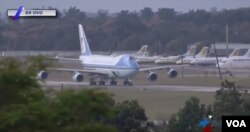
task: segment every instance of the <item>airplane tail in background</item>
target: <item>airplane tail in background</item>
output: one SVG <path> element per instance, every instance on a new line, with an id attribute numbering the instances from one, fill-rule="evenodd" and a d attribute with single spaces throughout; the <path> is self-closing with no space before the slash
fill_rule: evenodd
<path id="1" fill-rule="evenodd" d="M 208 49 L 210 48 L 206 47 L 203 47 L 201 50 L 195 57 L 199 58 L 202 57 L 206 57 L 208 53 Z"/>
<path id="2" fill-rule="evenodd" d="M 191 46 L 189 50 L 183 55 L 185 56 L 194 56 L 196 51 L 197 46 Z"/>
<path id="3" fill-rule="evenodd" d="M 148 45 L 143 45 L 140 49 L 136 54 L 142 56 L 147 56 L 148 54 Z"/>
<path id="4" fill-rule="evenodd" d="M 240 50 L 241 49 L 235 48 L 229 55 L 228 57 L 237 56 L 239 56 Z"/>
<path id="5" fill-rule="evenodd" d="M 83 27 L 80 23 L 78 26 L 79 32 L 80 46 L 81 50 L 81 54 L 84 55 L 92 55 L 90 50 L 89 46 L 85 33 L 83 29 Z"/>
<path id="6" fill-rule="evenodd" d="M 246 52 L 244 56 L 250 58 L 250 47 L 247 52 Z"/>

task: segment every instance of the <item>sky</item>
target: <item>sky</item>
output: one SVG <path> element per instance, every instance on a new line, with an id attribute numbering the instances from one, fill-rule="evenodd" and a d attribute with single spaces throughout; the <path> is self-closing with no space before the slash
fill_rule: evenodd
<path id="1" fill-rule="evenodd" d="M 225 9 L 233 9 L 243 7 L 250 7 L 250 0 L 0 0 L 0 12 L 4 12 L 8 9 L 15 9 L 22 5 L 23 6 L 27 9 L 47 7 L 51 6 L 60 10 L 67 9 L 70 7 L 74 7 L 75 6 L 83 11 L 90 12 L 96 12 L 101 9 L 109 10 L 110 13 L 118 12 L 122 10 L 139 11 L 145 7 L 150 7 L 155 11 L 156 11 L 160 8 L 174 8 L 176 11 L 181 12 L 186 12 L 190 10 L 191 9 L 204 9 L 209 11 L 212 7 L 217 7 L 218 10 Z"/>

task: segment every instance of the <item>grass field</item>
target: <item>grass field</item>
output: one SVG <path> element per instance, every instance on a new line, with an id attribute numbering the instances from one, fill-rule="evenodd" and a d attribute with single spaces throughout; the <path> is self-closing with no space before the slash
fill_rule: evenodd
<path id="1" fill-rule="evenodd" d="M 130 88 L 126 89 L 112 89 L 104 90 L 115 94 L 114 95 L 115 100 L 119 101 L 130 100 L 136 100 L 138 101 L 140 105 L 144 107 L 147 115 L 150 120 L 161 119 L 170 119 L 168 118 L 172 115 L 171 114 L 177 113 L 179 109 L 184 107 L 185 101 L 189 99 L 191 96 L 195 96 L 199 98 L 202 104 L 209 104 L 213 103 L 215 93 L 205 92 L 184 92 L 164 91 L 148 90 L 142 91 L 138 89 L 135 89 Z"/>
<path id="2" fill-rule="evenodd" d="M 215 93 L 205 92 L 185 92 L 177 91 L 179 92 L 169 91 L 165 91 L 149 90 L 141 91 L 140 89 L 136 89 L 130 88 L 126 89 L 122 88 L 123 89 L 113 89 L 103 90 L 114 93 L 114 97 L 117 101 L 132 100 L 136 100 L 145 108 L 147 116 L 152 120 L 155 119 L 168 119 L 172 114 L 177 113 L 179 109 L 184 107 L 185 101 L 189 99 L 192 95 L 200 98 L 202 104 L 209 104 L 213 103 Z M 136 85 L 141 84 L 145 85 L 149 84 L 154 85 L 171 85 L 194 86 L 220 86 L 220 80 L 217 74 L 211 74 L 205 75 L 202 71 L 198 72 L 191 71 L 187 68 L 186 70 L 187 74 L 185 74 L 183 79 L 180 74 L 177 78 L 172 79 L 167 77 L 166 71 L 156 71 L 158 74 L 158 80 L 154 82 L 147 81 L 147 74 L 143 73 L 138 74 L 133 80 L 135 86 Z M 60 73 L 51 73 L 48 80 L 61 81 L 72 81 L 72 73 Z M 234 82 L 238 85 L 245 87 L 250 88 L 250 84 L 249 77 L 243 77 L 245 78 L 240 77 L 236 78 L 237 77 L 229 77 L 223 76 L 223 79 L 227 79 Z M 118 80 L 118 84 L 122 84 L 122 80 Z M 73 67 L 76 64 L 67 64 Z M 85 78 L 85 81 L 88 81 L 88 78 Z M 78 66 L 73 68 L 79 68 Z"/>
<path id="3" fill-rule="evenodd" d="M 142 73 L 138 74 L 134 80 L 135 84 L 149 84 L 168 85 L 174 85 L 193 86 L 220 86 L 221 84 L 220 78 L 216 75 L 208 75 L 206 76 L 202 74 L 199 74 L 185 75 L 185 73 L 183 79 L 180 74 L 177 78 L 168 78 L 165 72 L 158 72 L 160 71 L 156 72 L 158 75 L 158 80 L 151 82 L 147 80 L 147 77 L 145 73 Z M 249 80 L 250 78 L 244 77 L 229 77 L 224 75 L 222 79 L 224 80 L 226 79 L 230 81 L 232 81 L 239 85 L 246 87 L 250 87 L 250 82 Z"/>
<path id="4" fill-rule="evenodd" d="M 181 76 L 174 78 L 168 78 L 165 72 L 157 72 L 158 74 L 158 80 L 154 81 L 155 82 L 148 81 L 147 76 L 147 74 L 143 73 L 138 74 L 133 80 L 133 83 L 136 85 L 141 84 L 145 85 L 149 84 L 162 85 L 174 85 L 193 86 L 220 86 L 220 80 L 218 76 L 214 76 L 210 75 L 211 76 L 197 75 L 191 75 L 193 76 L 184 75 L 184 78 L 181 78 Z M 72 81 L 72 77 L 73 75 L 72 73 L 58 72 L 54 72 L 56 73 L 51 73 L 48 79 L 48 80 L 61 81 Z M 239 85 L 250 88 L 250 83 L 249 78 L 243 78 L 229 77 L 225 77 L 224 75 L 223 79 L 227 79 L 234 82 L 238 85 Z M 122 84 L 122 81 L 124 80 L 117 80 L 118 82 L 118 84 Z M 88 81 L 88 80 L 87 76 L 84 81 Z"/>

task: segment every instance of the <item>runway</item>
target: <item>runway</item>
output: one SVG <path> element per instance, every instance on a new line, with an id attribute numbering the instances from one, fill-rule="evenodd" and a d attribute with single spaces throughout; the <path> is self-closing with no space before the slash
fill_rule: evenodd
<path id="1" fill-rule="evenodd" d="M 84 87 L 87 88 L 99 88 L 101 87 L 109 89 L 136 89 L 152 91 L 184 91 L 203 92 L 214 92 L 220 89 L 220 87 L 215 87 L 217 86 L 212 87 L 208 86 L 190 86 L 172 85 L 154 85 L 156 84 L 150 85 L 141 85 L 125 86 L 121 85 L 113 86 L 105 85 L 107 86 L 88 86 L 88 84 L 87 82 L 83 82 L 77 83 L 79 82 L 60 81 L 47 81 L 45 82 L 41 82 L 41 85 L 44 89 L 49 88 L 56 89 L 60 90 L 62 88 L 66 88 L 79 89 Z"/>

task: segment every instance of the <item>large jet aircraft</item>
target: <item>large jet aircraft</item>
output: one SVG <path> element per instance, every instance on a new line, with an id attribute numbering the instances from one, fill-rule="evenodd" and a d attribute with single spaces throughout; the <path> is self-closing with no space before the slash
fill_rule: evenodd
<path id="1" fill-rule="evenodd" d="M 190 64 L 195 65 L 204 65 L 202 66 L 211 65 L 215 65 L 217 64 L 217 60 L 216 57 L 204 57 L 206 58 L 202 57 L 204 58 L 195 58 L 192 62 L 191 60 Z M 234 49 L 231 54 L 227 57 L 218 57 L 218 61 L 221 62 L 222 60 L 236 56 L 240 55 L 239 54 L 240 49 Z"/>
<path id="2" fill-rule="evenodd" d="M 203 47 L 199 53 L 194 56 L 184 57 L 183 59 L 179 59 L 176 63 L 177 64 L 190 64 L 190 62 L 191 62 L 196 58 L 205 58 L 206 57 L 208 53 L 208 49 L 210 48 L 206 47 Z"/>
<path id="3" fill-rule="evenodd" d="M 248 49 L 248 51 L 244 54 L 246 55 L 240 56 L 236 56 L 225 59 L 220 62 L 219 63 L 220 68 L 224 69 L 228 71 L 231 71 L 235 69 L 250 69 L 250 49 Z"/>
<path id="4" fill-rule="evenodd" d="M 161 57 L 163 56 L 138 56 L 136 57 L 135 57 L 137 62 L 140 63 L 154 63 L 155 61 L 156 60 Z"/>
<path id="5" fill-rule="evenodd" d="M 148 49 L 148 45 L 144 45 L 139 49 L 140 50 L 135 53 L 134 53 L 129 54 L 135 57 L 135 58 L 138 57 L 148 56 L 149 52 Z M 121 54 L 116 53 L 112 53 L 111 56 L 117 56 Z"/>
<path id="6" fill-rule="evenodd" d="M 124 54 L 117 56 L 92 55 L 91 51 L 82 26 L 80 23 L 78 26 L 79 30 L 80 46 L 81 50 L 81 54 L 78 59 L 57 57 L 56 59 L 62 60 L 75 61 L 80 63 L 83 65 L 83 69 L 78 69 L 56 68 L 47 68 L 47 70 L 65 71 L 74 73 L 73 77 L 72 77 L 74 81 L 79 82 L 83 81 L 84 80 L 84 76 L 82 75 L 88 75 L 90 79 L 89 80 L 89 84 L 92 85 L 105 85 L 105 81 L 109 81 L 110 85 L 117 85 L 117 83 L 116 79 L 124 79 L 123 85 L 133 85 L 132 80 L 131 80 L 136 74 L 140 72 L 144 72 L 147 73 L 148 78 L 151 82 L 157 80 L 157 74 L 152 71 L 153 70 L 162 69 L 166 69 L 166 71 L 168 75 L 168 77 L 173 78 L 177 76 L 177 71 L 172 68 L 168 66 L 155 67 L 145 68 L 140 68 L 136 60 L 133 56 L 128 54 Z M 48 75 L 47 71 L 40 71 L 37 76 L 37 78 L 42 80 L 47 79 Z"/>
<path id="7" fill-rule="evenodd" d="M 180 61 L 181 57 L 192 57 L 196 54 L 195 53 L 197 46 L 191 46 L 190 48 L 185 54 L 181 55 L 174 56 L 162 57 L 156 60 L 155 63 L 156 64 L 175 64 L 179 59 Z"/>

